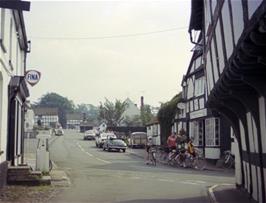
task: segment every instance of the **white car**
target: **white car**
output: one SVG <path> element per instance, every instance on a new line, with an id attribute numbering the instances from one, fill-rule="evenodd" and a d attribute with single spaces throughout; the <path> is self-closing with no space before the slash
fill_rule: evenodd
<path id="1" fill-rule="evenodd" d="M 105 133 L 106 132 L 102 133 L 98 136 L 97 135 L 95 141 L 96 147 L 97 147 L 101 148 L 106 140 L 112 138 L 117 138 L 115 134 L 112 132 L 107 132 Z"/>
<path id="2" fill-rule="evenodd" d="M 94 131 L 92 130 L 89 130 L 85 131 L 83 139 L 86 140 L 95 140 L 96 135 Z"/>
<path id="3" fill-rule="evenodd" d="M 55 130 L 54 128 L 54 133 L 56 136 L 60 136 L 64 135 L 64 132 L 62 128 L 56 128 Z"/>

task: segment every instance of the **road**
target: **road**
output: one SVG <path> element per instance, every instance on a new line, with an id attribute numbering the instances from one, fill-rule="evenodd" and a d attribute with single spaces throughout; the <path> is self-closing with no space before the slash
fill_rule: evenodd
<path id="1" fill-rule="evenodd" d="M 129 149 L 126 153 L 118 152 L 107 152 L 95 147 L 94 141 L 83 141 L 82 134 L 72 131 L 67 131 L 64 136 L 57 137 L 52 143 L 50 147 L 51 159 L 54 161 L 58 168 L 64 170 L 69 177 L 71 183 L 69 187 L 61 192 L 58 196 L 54 197 L 50 202 L 85 202 L 96 203 L 100 202 L 147 203 L 163 203 L 180 202 L 184 203 L 189 202 L 199 203 L 204 202 L 209 202 L 207 195 L 207 188 L 212 185 L 224 183 L 233 183 L 234 179 L 232 175 L 224 174 L 214 171 L 199 171 L 187 169 L 179 169 L 170 167 L 163 165 L 159 165 L 155 167 L 145 165 L 143 158 L 132 155 Z"/>

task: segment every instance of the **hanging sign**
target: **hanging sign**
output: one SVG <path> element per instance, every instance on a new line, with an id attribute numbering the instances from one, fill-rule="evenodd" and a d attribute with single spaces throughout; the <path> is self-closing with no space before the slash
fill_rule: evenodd
<path id="1" fill-rule="evenodd" d="M 33 70 L 28 70 L 26 73 L 25 78 L 28 83 L 32 86 L 36 85 L 39 81 L 41 76 L 41 73 L 39 71 Z"/>

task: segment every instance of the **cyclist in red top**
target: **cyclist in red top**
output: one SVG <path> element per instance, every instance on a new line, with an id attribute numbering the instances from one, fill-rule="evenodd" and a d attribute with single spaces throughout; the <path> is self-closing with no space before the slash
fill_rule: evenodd
<path id="1" fill-rule="evenodd" d="M 176 141 L 177 137 L 176 137 L 175 133 L 173 133 L 168 137 L 167 141 L 167 145 L 170 152 L 171 151 L 175 149 L 176 149 Z"/>

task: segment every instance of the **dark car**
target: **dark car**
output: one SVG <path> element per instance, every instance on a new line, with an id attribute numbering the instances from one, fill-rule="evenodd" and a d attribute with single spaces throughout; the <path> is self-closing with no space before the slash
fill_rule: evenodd
<path id="1" fill-rule="evenodd" d="M 126 143 L 122 140 L 121 139 L 109 138 L 111 139 L 107 139 L 104 143 L 103 146 L 103 150 L 109 150 L 107 151 L 115 150 L 120 151 L 121 149 L 124 153 L 125 152 L 127 147 Z"/>

